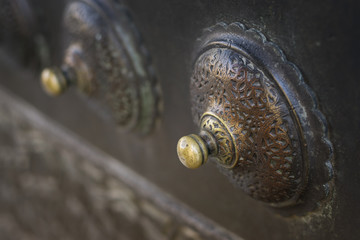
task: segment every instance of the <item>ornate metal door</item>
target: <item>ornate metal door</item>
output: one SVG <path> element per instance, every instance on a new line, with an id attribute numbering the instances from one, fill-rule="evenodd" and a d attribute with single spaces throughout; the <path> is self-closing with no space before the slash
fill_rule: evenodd
<path id="1" fill-rule="evenodd" d="M 0 0 L 0 239 L 273 239 L 359 239 L 360 193 L 358 134 L 360 130 L 360 87 L 358 80 L 359 47 L 356 41 L 359 30 L 358 4 L 353 1 L 230 1 L 90 0 L 56 1 L 34 0 Z"/>

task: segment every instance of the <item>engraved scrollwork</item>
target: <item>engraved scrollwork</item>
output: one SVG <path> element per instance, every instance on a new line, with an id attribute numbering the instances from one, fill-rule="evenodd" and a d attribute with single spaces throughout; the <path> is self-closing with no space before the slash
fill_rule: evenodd
<path id="1" fill-rule="evenodd" d="M 110 115 L 122 128 L 135 131 L 142 134 L 146 134 L 152 131 L 159 117 L 161 105 L 161 92 L 160 87 L 156 79 L 149 59 L 149 55 L 127 9 L 121 1 L 106 0 L 101 3 L 93 0 L 84 0 L 71 3 L 66 11 L 65 20 L 66 28 L 68 32 L 70 44 L 74 44 L 80 45 L 83 51 L 82 60 L 86 62 L 89 67 L 92 76 L 87 80 L 91 82 L 92 90 L 87 92 L 91 97 L 100 99 L 103 104 L 98 110 L 104 116 Z"/>
<path id="2" fill-rule="evenodd" d="M 332 145 L 328 137 L 326 121 L 318 108 L 314 93 L 305 83 L 299 70 L 294 64 L 288 61 L 282 51 L 273 43 L 268 41 L 263 34 L 254 29 L 248 29 L 240 23 L 225 24 L 220 23 L 205 30 L 204 34 L 198 41 L 190 87 L 194 122 L 200 126 L 200 135 L 188 135 L 179 140 L 177 152 L 181 161 L 187 168 L 196 168 L 205 163 L 209 156 L 222 167 L 219 168 L 235 185 L 253 198 L 277 207 L 283 207 L 297 204 L 297 208 L 288 209 L 286 214 L 312 210 L 319 206 L 319 202 L 331 196 L 333 184 L 332 153 Z M 307 184 L 310 178 L 312 184 Z"/>
<path id="3" fill-rule="evenodd" d="M 105 120 L 110 119 L 122 128 L 142 134 L 149 134 L 154 128 L 158 121 L 162 106 L 161 99 L 161 91 L 150 62 L 149 55 L 127 9 L 121 1 L 107 0 L 102 1 L 88 0 L 80 0 L 69 3 L 64 13 L 64 40 L 66 48 L 64 59 L 61 69 L 55 67 L 43 70 L 42 81 L 45 90 L 51 95 L 59 95 L 70 86 L 75 85 L 79 90 L 87 95 L 91 107 Z"/>
<path id="4" fill-rule="evenodd" d="M 235 145 L 239 152 L 237 159 L 232 160 L 234 151 L 230 149 L 232 141 L 222 138 L 218 144 L 222 156 L 218 159 L 228 159 L 223 164 L 233 168 L 241 178 L 236 179 L 238 185 L 242 187 L 247 193 L 255 198 L 271 202 L 280 202 L 292 197 L 303 184 L 301 180 L 304 166 L 299 143 L 300 139 L 292 115 L 288 110 L 288 104 L 285 99 L 262 71 L 249 59 L 233 50 L 222 48 L 212 48 L 201 55 L 195 64 L 195 69 L 193 73 L 191 90 L 193 98 L 193 110 L 196 122 L 201 121 L 200 127 L 215 132 L 207 126 L 203 124 L 204 120 L 200 120 L 199 116 L 204 112 L 211 112 L 225 123 L 226 129 L 222 125 L 223 130 L 218 132 L 225 136 L 229 135 L 224 133 L 228 127 L 231 136 L 234 136 Z"/>
<path id="5" fill-rule="evenodd" d="M 235 166 L 237 160 L 235 144 L 234 140 L 231 134 L 222 121 L 214 115 L 210 113 L 206 113 L 202 116 L 200 125 L 201 129 L 211 132 L 216 140 L 218 148 L 214 157 L 217 158 L 218 162 L 225 167 L 230 168 Z"/>

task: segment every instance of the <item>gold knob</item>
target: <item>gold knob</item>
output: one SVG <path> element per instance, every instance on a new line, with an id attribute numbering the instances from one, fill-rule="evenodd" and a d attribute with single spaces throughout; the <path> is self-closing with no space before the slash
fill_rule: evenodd
<path id="1" fill-rule="evenodd" d="M 200 136 L 194 134 L 190 134 L 192 135 L 185 136 L 181 138 L 178 142 L 177 147 L 177 153 L 179 158 L 183 165 L 187 166 L 186 167 L 191 169 L 195 169 L 206 163 L 208 158 L 209 152 L 206 143 Z"/>
<path id="2" fill-rule="evenodd" d="M 215 115 L 207 111 L 201 118 L 200 122 L 200 126 L 202 126 L 198 135 L 192 134 L 181 138 L 178 142 L 177 147 L 177 151 L 179 159 L 187 168 L 194 169 L 199 167 L 206 163 L 209 157 L 212 157 L 218 163 L 227 168 L 232 168 L 236 164 L 237 152 L 234 146 L 234 141 L 225 124 Z"/>
<path id="3" fill-rule="evenodd" d="M 63 72 L 63 71 L 58 68 L 54 67 L 55 68 L 46 68 L 42 71 L 41 76 L 41 82 L 44 89 L 49 95 L 53 96 L 57 96 L 64 92 L 68 87 L 69 86 L 69 82 L 66 78 Z"/>

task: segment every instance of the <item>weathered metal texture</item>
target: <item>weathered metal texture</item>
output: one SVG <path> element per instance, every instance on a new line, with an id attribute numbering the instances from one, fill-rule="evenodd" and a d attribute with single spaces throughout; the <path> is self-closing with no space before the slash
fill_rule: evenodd
<path id="1" fill-rule="evenodd" d="M 31 73 L 21 68 L 14 68 L 7 56 L 0 53 L 1 85 L 9 89 L 57 122 L 103 151 L 111 155 L 118 161 L 134 170 L 146 179 L 189 206 L 245 239 L 312 239 L 359 239 L 360 207 L 359 143 L 360 120 L 359 49 L 358 39 L 359 31 L 359 7 L 357 1 L 334 1 L 330 0 L 296 1 L 283 0 L 277 1 L 262 0 L 246 1 L 225 0 L 221 1 L 196 0 L 190 1 L 166 0 L 124 0 L 131 12 L 136 26 L 140 30 L 153 59 L 153 64 L 162 87 L 165 106 L 161 126 L 155 133 L 144 138 L 117 131 L 115 127 L 99 118 L 97 110 L 89 107 L 80 95 L 71 90 L 55 100 L 47 97 L 38 85 L 38 72 Z M 324 139 L 313 139 L 321 142 L 330 138 L 333 144 L 334 156 L 334 191 L 329 193 L 329 201 L 319 202 L 320 207 L 315 211 L 308 211 L 314 208 L 305 204 L 316 201 L 318 196 L 312 188 L 314 182 L 324 177 L 313 175 L 310 168 L 307 188 L 301 198 L 304 204 L 283 208 L 271 208 L 235 189 L 213 164 L 208 164 L 195 173 L 183 168 L 177 160 L 174 148 L 179 138 L 185 133 L 198 132 L 198 128 L 192 121 L 190 108 L 189 85 L 193 64 L 189 60 L 194 49 L 195 40 L 200 36 L 203 29 L 219 22 L 240 22 L 251 28 L 258 29 L 285 52 L 288 59 L 299 67 L 306 83 L 314 90 L 319 101 L 318 109 L 325 115 L 328 123 L 329 135 Z M 58 25 L 65 1 L 28 0 L 37 4 L 41 33 L 51 50 L 51 66 L 61 62 L 57 41 L 61 39 Z M 314 154 L 322 153 L 322 149 L 315 149 Z M 293 215 L 302 211 L 304 215 Z"/>
<path id="2" fill-rule="evenodd" d="M 205 140 L 207 135 L 213 137 L 213 141 L 211 138 L 205 141 L 209 143 L 213 142 L 216 147 L 210 148 L 209 146 L 211 156 L 215 159 L 217 163 L 226 168 L 231 168 L 235 167 L 238 160 L 238 147 L 236 144 L 236 140 L 237 136 L 233 132 L 234 129 L 229 129 L 228 125 L 223 118 L 219 117 L 211 111 L 206 111 L 199 120 L 199 125 L 201 130 L 200 134 Z M 212 145 L 208 144 L 210 146 Z"/>
<path id="3" fill-rule="evenodd" d="M 64 20 L 64 37 L 66 44 L 64 62 L 62 68 L 66 75 L 75 75 L 68 80 L 76 85 L 80 90 L 93 99 L 99 101 L 101 105 L 96 107 L 100 115 L 106 118 L 114 119 L 121 128 L 144 134 L 151 132 L 159 119 L 161 104 L 161 91 L 150 62 L 149 56 L 140 36 L 131 19 L 130 15 L 125 6 L 117 1 L 107 1 L 86 0 L 71 2 L 65 11 Z M 93 100 L 92 105 L 99 105 Z"/>
<path id="4" fill-rule="evenodd" d="M 309 171 L 311 169 L 312 179 L 319 175 L 318 182 L 312 182 L 312 187 L 319 188 L 317 201 L 322 200 L 332 189 L 332 146 L 329 140 L 325 140 L 327 135 L 324 127 L 326 123 L 322 115 L 316 107 L 314 97 L 311 90 L 306 86 L 299 71 L 295 65 L 287 61 L 284 55 L 276 45 L 270 42 L 259 32 L 253 29 L 246 29 L 241 23 L 235 23 L 228 25 L 222 23 L 209 28 L 198 44 L 191 84 L 192 109 L 195 123 L 199 125 L 200 129 L 214 134 L 220 151 L 209 154 L 228 170 L 222 170 L 237 186 L 254 198 L 271 204 L 275 206 L 286 206 L 296 203 L 307 184 Z"/>
<path id="5" fill-rule="evenodd" d="M 1 0 L 0 3 L 1 9 L 0 15 L 1 19 L 0 28 L 0 42 L 13 40 L 17 41 L 21 41 L 24 36 L 30 37 L 34 32 L 36 27 L 35 24 L 34 14 L 27 0 Z"/>
<path id="6" fill-rule="evenodd" d="M 24 239 L 92 239 L 151 240 L 172 239 L 176 240 L 227 239 L 241 239 L 176 201 L 135 173 L 107 155 L 78 140 L 38 112 L 0 88 L 0 236 L 1 240 Z"/>
<path id="7" fill-rule="evenodd" d="M 36 41 L 34 38 L 37 30 L 36 21 L 33 10 L 28 0 L 0 0 L 0 45 L 6 46 L 6 51 L 15 59 L 16 59 L 23 64 L 29 64 L 29 62 L 33 62 L 37 55 L 36 49 Z"/>

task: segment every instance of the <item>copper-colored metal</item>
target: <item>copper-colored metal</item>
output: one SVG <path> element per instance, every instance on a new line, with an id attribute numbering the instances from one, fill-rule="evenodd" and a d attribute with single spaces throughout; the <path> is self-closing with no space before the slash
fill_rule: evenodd
<path id="1" fill-rule="evenodd" d="M 305 141 L 311 139 L 309 135 L 304 135 L 303 127 L 307 129 L 309 134 L 314 130 L 309 128 L 308 119 L 314 120 L 312 113 L 299 105 L 304 96 L 299 96 L 298 103 L 294 97 L 298 94 L 292 91 L 294 82 L 299 81 L 297 85 L 302 86 L 293 65 L 285 61 L 278 49 L 272 44 L 267 44 L 262 35 L 254 30 L 245 31 L 244 27 L 239 24 L 233 24 L 229 26 L 220 24 L 210 29 L 207 34 L 200 41 L 198 54 L 194 66 L 191 84 L 192 109 L 195 123 L 200 127 L 199 141 L 194 142 L 196 146 L 200 142 L 205 144 L 208 151 L 207 155 L 221 165 L 224 173 L 239 187 L 253 198 L 269 203 L 274 206 L 284 206 L 296 203 L 307 183 L 309 168 L 309 161 L 308 156 L 313 154 L 307 148 Z M 182 162 L 186 165 L 187 161 L 185 155 L 192 160 L 198 152 L 182 151 L 178 149 L 178 154 L 183 158 Z M 308 115 L 302 113 L 308 111 Z M 206 157 L 202 162 L 206 162 Z"/>
<path id="2" fill-rule="evenodd" d="M 69 4 L 64 15 L 66 50 L 61 70 L 70 85 L 76 86 L 79 90 L 97 101 L 98 113 L 106 119 L 110 117 L 115 120 L 117 124 L 123 128 L 145 134 L 151 132 L 159 118 L 161 106 L 160 97 L 161 93 L 159 85 L 155 79 L 154 72 L 149 61 L 149 56 L 130 17 L 125 7 L 114 1 L 103 1 L 100 5 L 99 1 L 87 0 L 85 1 L 76 1 Z M 64 88 L 52 95 L 58 95 L 67 88 Z"/>

